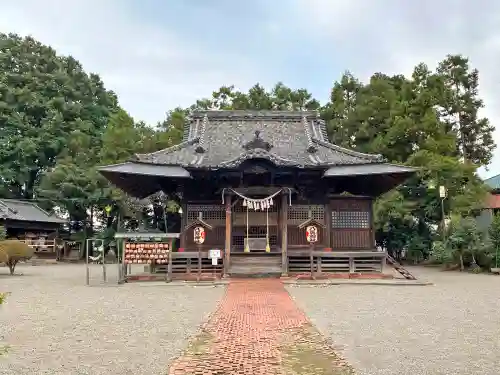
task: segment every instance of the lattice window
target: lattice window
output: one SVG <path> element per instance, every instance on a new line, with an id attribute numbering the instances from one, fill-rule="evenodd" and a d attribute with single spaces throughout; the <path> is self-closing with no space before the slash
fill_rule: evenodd
<path id="1" fill-rule="evenodd" d="M 324 206 L 320 205 L 293 205 L 288 208 L 288 218 L 287 216 L 289 222 L 303 222 L 309 219 L 309 209 L 312 214 L 312 218 L 320 222 L 324 222 Z"/>
<path id="2" fill-rule="evenodd" d="M 343 229 L 370 229 L 370 212 L 366 211 L 332 211 L 332 228 Z"/>
<path id="3" fill-rule="evenodd" d="M 187 205 L 187 218 L 188 222 L 198 219 L 199 212 L 202 212 L 203 219 L 208 221 L 211 220 L 225 220 L 225 207 L 222 205 Z"/>

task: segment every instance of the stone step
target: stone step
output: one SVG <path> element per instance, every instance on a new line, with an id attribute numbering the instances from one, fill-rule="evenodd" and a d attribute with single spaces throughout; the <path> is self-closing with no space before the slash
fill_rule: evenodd
<path id="1" fill-rule="evenodd" d="M 230 266 L 233 267 L 233 266 L 246 267 L 273 267 L 273 266 L 277 267 L 281 267 L 281 261 L 268 262 L 252 261 L 244 262 L 240 262 L 231 260 Z"/>
<path id="2" fill-rule="evenodd" d="M 281 257 L 273 256 L 256 256 L 246 255 L 244 256 L 237 256 L 231 257 L 231 264 L 238 265 L 252 264 L 275 265 L 281 265 Z"/>
<path id="3" fill-rule="evenodd" d="M 281 256 L 265 255 L 253 255 L 245 254 L 231 257 L 231 263 L 228 272 L 231 277 L 249 278 L 270 277 L 279 277 L 282 271 L 281 262 Z"/>
<path id="4" fill-rule="evenodd" d="M 232 265 L 229 270 L 230 273 L 254 273 L 271 272 L 275 272 L 280 273 L 281 271 L 281 267 L 279 266 L 236 266 Z"/>

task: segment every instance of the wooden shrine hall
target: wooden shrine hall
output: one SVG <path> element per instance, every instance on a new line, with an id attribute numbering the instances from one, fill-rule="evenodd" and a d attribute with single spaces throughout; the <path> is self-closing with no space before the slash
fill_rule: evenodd
<path id="1" fill-rule="evenodd" d="M 375 198 L 400 184 L 416 171 L 412 168 L 386 163 L 380 155 L 365 154 L 340 147 L 329 142 L 324 121 L 313 111 L 221 111 L 194 111 L 186 125 L 182 142 L 172 147 L 149 154 L 139 154 L 126 163 L 101 167 L 100 172 L 115 185 L 134 197 L 143 198 L 161 190 L 178 202 L 182 210 L 182 229 L 180 235 L 180 247 L 171 253 L 169 263 L 170 271 L 179 277 L 192 273 L 215 273 L 227 276 L 260 274 L 281 275 L 310 273 L 382 273 L 387 254 L 376 249 L 373 224 L 372 202 Z M 222 258 L 212 263 L 209 257 L 218 248 Z M 152 268 L 158 273 L 167 269 L 158 265 Z"/>

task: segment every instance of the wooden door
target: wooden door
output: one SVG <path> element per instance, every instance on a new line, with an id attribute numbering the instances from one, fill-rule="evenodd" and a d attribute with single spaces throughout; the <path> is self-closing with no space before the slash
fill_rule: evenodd
<path id="1" fill-rule="evenodd" d="M 371 199 L 347 198 L 339 198 L 331 201 L 331 212 L 332 218 L 331 222 L 332 228 L 331 232 L 332 240 L 332 250 L 365 250 L 374 249 L 375 246 L 373 233 L 372 204 Z"/>

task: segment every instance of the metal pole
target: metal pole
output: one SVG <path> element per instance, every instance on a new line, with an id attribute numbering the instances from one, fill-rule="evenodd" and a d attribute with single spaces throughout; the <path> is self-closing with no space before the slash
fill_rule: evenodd
<path id="1" fill-rule="evenodd" d="M 166 210 L 166 204 L 164 208 L 163 206 L 163 217 L 165 229 L 165 233 L 168 233 L 167 223 Z"/>
<path id="2" fill-rule="evenodd" d="M 123 259 L 124 258 L 123 249 L 123 247 L 121 250 L 121 239 L 117 239 L 115 236 L 116 248 L 116 252 L 118 272 L 117 281 L 118 284 L 121 284 L 122 276 L 121 278 L 122 268 L 120 258 L 120 252 Z M 119 233 L 120 229 L 120 212 L 118 212 L 117 221 L 117 233 Z"/>
<path id="3" fill-rule="evenodd" d="M 106 283 L 107 279 L 106 271 L 105 258 L 104 240 L 101 240 L 102 256 L 102 264 L 103 278 L 103 282 Z"/>
<path id="4" fill-rule="evenodd" d="M 88 239 L 86 239 L 86 241 L 84 243 L 85 249 L 86 267 L 86 284 L 88 287 L 90 283 L 89 265 L 88 258 L 89 260 L 88 245 Z"/>
<path id="5" fill-rule="evenodd" d="M 443 242 L 446 242 L 446 234 L 445 217 L 444 200 L 444 198 L 441 199 L 441 204 L 442 222 L 442 228 Z"/>

